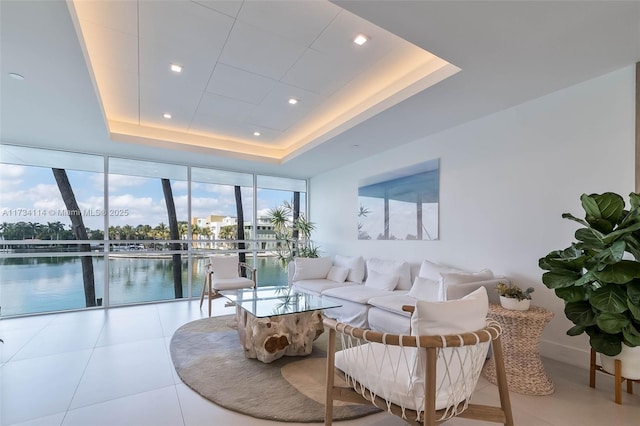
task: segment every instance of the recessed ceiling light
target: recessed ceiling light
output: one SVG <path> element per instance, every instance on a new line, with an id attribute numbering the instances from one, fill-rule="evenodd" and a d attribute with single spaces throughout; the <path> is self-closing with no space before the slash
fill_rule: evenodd
<path id="1" fill-rule="evenodd" d="M 290 98 L 288 101 L 288 103 L 294 105 L 298 103 L 298 100 L 294 98 Z"/>
<path id="2" fill-rule="evenodd" d="M 24 77 L 22 75 L 15 73 L 9 73 L 8 75 L 13 78 L 19 80 L 24 80 Z"/>
<path id="3" fill-rule="evenodd" d="M 252 135 L 256 136 L 260 136 L 261 134 L 260 132 L 256 131 L 252 133 L 254 134 Z"/>
<path id="4" fill-rule="evenodd" d="M 167 119 L 171 119 L 172 117 L 172 115 L 168 113 L 164 113 L 163 116 L 163 117 Z"/>
<path id="5" fill-rule="evenodd" d="M 182 71 L 182 66 L 175 64 L 171 64 L 170 68 L 172 72 L 181 73 Z"/>
<path id="6" fill-rule="evenodd" d="M 354 40 L 354 44 L 355 43 L 360 46 L 361 46 L 368 41 L 368 37 L 364 36 L 366 35 L 358 34 Z"/>

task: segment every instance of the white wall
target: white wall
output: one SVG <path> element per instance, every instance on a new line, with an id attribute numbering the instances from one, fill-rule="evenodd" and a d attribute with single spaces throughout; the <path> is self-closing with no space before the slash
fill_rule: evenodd
<path id="1" fill-rule="evenodd" d="M 635 67 L 629 67 L 394 149 L 385 153 L 311 178 L 311 219 L 318 224 L 313 238 L 324 254 L 357 254 L 417 262 L 428 259 L 473 271 L 486 267 L 509 277 L 519 285 L 536 287 L 533 303 L 554 310 L 555 317 L 545 330 L 541 347 L 542 355 L 588 367 L 588 346 L 586 337 L 569 337 L 564 333 L 572 324 L 563 316 L 563 302 L 542 284 L 538 259 L 550 251 L 570 246 L 577 225 L 560 217 L 564 211 L 583 216 L 579 200 L 581 193 L 617 192 L 625 196 L 634 190 L 634 111 Z M 440 158 L 440 241 L 357 241 L 357 189 L 359 179 L 434 158 Z"/>

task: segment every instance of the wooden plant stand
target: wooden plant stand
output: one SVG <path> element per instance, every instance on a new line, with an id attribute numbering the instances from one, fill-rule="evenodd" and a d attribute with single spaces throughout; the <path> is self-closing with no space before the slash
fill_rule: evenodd
<path id="1" fill-rule="evenodd" d="M 615 404 L 622 404 L 622 391 L 621 393 L 622 384 L 625 380 L 627 383 L 627 393 L 633 394 L 633 383 L 640 383 L 640 380 L 634 380 L 626 378 L 621 375 L 622 365 L 619 359 L 614 359 L 614 365 L 615 371 L 613 374 L 603 369 L 601 365 L 596 364 L 596 352 L 591 348 L 590 361 L 590 374 L 589 385 L 591 388 L 595 388 L 596 382 L 596 371 L 599 371 L 614 377 Z"/>

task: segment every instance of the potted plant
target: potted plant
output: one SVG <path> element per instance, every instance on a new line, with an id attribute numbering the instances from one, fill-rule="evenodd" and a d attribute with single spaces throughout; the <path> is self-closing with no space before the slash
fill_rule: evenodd
<path id="1" fill-rule="evenodd" d="M 531 293 L 534 292 L 534 288 L 530 287 L 525 290 L 524 291 L 515 284 L 500 282 L 496 285 L 495 290 L 499 293 L 501 306 L 506 309 L 515 310 L 529 310 L 531 298 Z"/>
<path id="2" fill-rule="evenodd" d="M 296 212 L 290 202 L 284 201 L 281 206 L 270 210 L 267 214 L 267 218 L 272 225 L 276 240 L 280 242 L 275 248 L 276 254 L 282 266 L 286 269 L 287 265 L 296 257 L 308 257 L 312 258 L 319 257 L 318 248 L 314 246 L 311 240 L 311 233 L 315 228 L 315 224 L 307 220 L 303 214 Z"/>
<path id="3" fill-rule="evenodd" d="M 576 222 L 583 226 L 575 232 L 575 241 L 566 249 L 553 251 L 539 261 L 539 266 L 546 271 L 542 277 L 543 283 L 565 302 L 564 314 L 575 324 L 567 331 L 568 335 L 588 334 L 591 347 L 601 355 L 603 367 L 610 372 L 613 361 L 606 357 L 622 357 L 623 377 L 640 379 L 640 289 L 640 194 L 630 193 L 630 208 L 626 211 L 624 198 L 614 193 L 581 195 L 582 206 L 586 213 L 584 221 L 565 212 L 562 217 Z M 635 364 L 637 372 L 624 371 Z M 637 357 L 634 361 L 626 356 Z"/>

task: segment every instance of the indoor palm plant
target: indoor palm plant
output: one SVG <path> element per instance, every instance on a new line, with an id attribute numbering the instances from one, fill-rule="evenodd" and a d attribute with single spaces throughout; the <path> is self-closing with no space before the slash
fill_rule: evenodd
<path id="1" fill-rule="evenodd" d="M 565 314 L 575 325 L 566 332 L 570 335 L 588 334 L 591 346 L 595 351 L 608 356 L 616 356 L 623 352 L 640 353 L 640 194 L 630 193 L 630 210 L 625 210 L 625 201 L 620 195 L 613 193 L 581 195 L 582 206 L 587 214 L 583 220 L 566 213 L 561 216 L 577 222 L 583 226 L 575 232 L 576 240 L 567 249 L 554 251 L 539 260 L 539 266 L 546 271 L 542 276 L 543 283 L 565 301 Z"/>
<path id="2" fill-rule="evenodd" d="M 318 257 L 318 249 L 313 244 L 311 240 L 311 233 L 315 228 L 315 224 L 307 220 L 303 214 L 296 212 L 293 206 L 289 202 L 285 201 L 282 205 L 271 210 L 267 213 L 267 217 L 272 226 L 277 241 L 279 242 L 275 249 L 278 258 L 282 266 L 286 268 L 289 263 L 296 257 L 306 257 L 313 258 Z"/>

